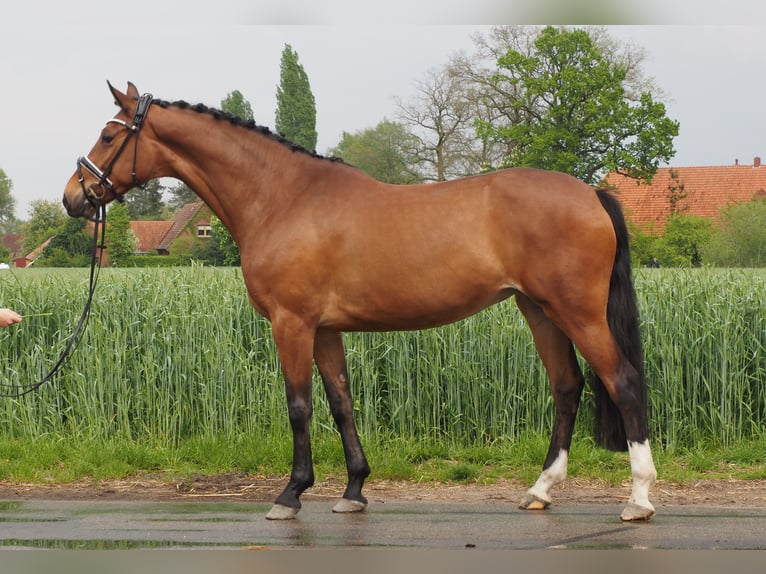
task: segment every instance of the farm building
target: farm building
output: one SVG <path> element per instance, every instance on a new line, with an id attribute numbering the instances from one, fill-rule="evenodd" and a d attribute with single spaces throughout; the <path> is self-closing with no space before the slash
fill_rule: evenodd
<path id="1" fill-rule="evenodd" d="M 614 189 L 628 217 L 644 232 L 662 233 L 668 216 L 674 212 L 691 214 L 710 219 L 716 218 L 722 208 L 734 203 L 747 202 L 760 197 L 766 197 L 766 166 L 762 166 L 760 157 L 755 157 L 752 165 L 740 164 L 737 159 L 733 164 L 724 166 L 680 167 L 667 167 L 658 169 L 650 184 L 642 183 L 634 179 L 613 173 L 605 177 L 606 183 Z"/>

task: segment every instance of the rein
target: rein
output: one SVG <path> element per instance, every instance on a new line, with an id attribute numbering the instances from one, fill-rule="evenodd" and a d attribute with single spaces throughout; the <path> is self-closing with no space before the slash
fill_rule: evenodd
<path id="1" fill-rule="evenodd" d="M 93 220 L 94 224 L 93 245 L 89 280 L 88 297 L 80 318 L 66 345 L 60 354 L 58 359 L 46 376 L 36 382 L 24 385 L 5 383 L 0 383 L 0 397 L 9 398 L 19 398 L 37 389 L 55 376 L 66 362 L 70 353 L 79 343 L 80 336 L 83 331 L 89 319 L 92 300 L 101 266 L 101 259 L 104 248 L 104 236 L 106 220 L 106 209 L 104 205 L 100 205 Z"/>
<path id="2" fill-rule="evenodd" d="M 143 125 L 153 98 L 152 94 L 144 94 L 139 97 L 131 123 L 115 118 L 111 119 L 106 123 L 117 123 L 127 128 L 127 134 L 114 156 L 102 172 L 86 155 L 77 159 L 77 174 L 83 192 L 87 200 L 95 209 L 93 243 L 87 301 L 75 329 L 51 370 L 45 377 L 36 382 L 24 385 L 0 383 L 0 391 L 0 397 L 19 398 L 37 389 L 55 376 L 66 362 L 71 352 L 79 343 L 80 337 L 89 319 L 91 306 L 101 266 L 101 259 L 105 246 L 104 242 L 106 218 L 106 207 L 103 198 L 106 191 L 112 193 L 117 200 L 122 201 L 122 196 L 115 191 L 113 184 L 109 177 L 116 163 L 126 148 L 131 138 L 135 135 L 132 172 L 133 184 L 137 187 L 141 186 L 136 173 L 138 135 Z M 82 168 L 98 179 L 96 186 L 102 190 L 101 196 L 93 190 L 93 186 L 86 186 Z"/>

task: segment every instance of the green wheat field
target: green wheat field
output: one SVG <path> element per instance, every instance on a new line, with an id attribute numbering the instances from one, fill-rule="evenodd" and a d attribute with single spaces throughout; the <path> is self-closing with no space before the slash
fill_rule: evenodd
<path id="1" fill-rule="evenodd" d="M 115 460 L 107 474 L 140 469 L 178 468 L 190 460 L 213 470 L 230 466 L 246 471 L 289 472 L 290 438 L 283 384 L 269 324 L 250 307 L 239 269 L 195 266 L 164 269 L 102 269 L 85 335 L 58 377 L 24 398 L 0 398 L 0 478 L 17 478 L 24 473 L 13 463 L 30 451 L 46 473 L 66 463 L 66 450 L 91 446 L 87 464 L 70 475 L 92 475 Z M 398 458 L 416 462 L 459 454 L 468 459 L 465 479 L 474 474 L 470 466 L 492 463 L 492 448 L 505 452 L 519 444 L 532 445 L 530 477 L 540 468 L 552 427 L 553 407 L 547 379 L 527 327 L 512 299 L 459 323 L 433 330 L 389 333 L 348 333 L 345 338 L 358 427 L 371 460 L 382 451 L 393 453 L 383 464 L 392 476 L 413 472 L 394 468 Z M 740 452 L 739 457 L 763 466 L 765 453 L 741 445 L 763 445 L 766 423 L 766 270 L 638 269 L 635 274 L 650 395 L 651 439 L 657 453 L 694 453 L 703 445 Z M 0 331 L 0 377 L 5 393 L 44 376 L 56 360 L 78 320 L 87 297 L 88 270 L 24 269 L 0 272 L 0 303 L 29 316 L 22 324 Z M 315 376 L 313 435 L 316 441 L 315 458 L 342 473 L 342 453 L 319 378 Z M 590 394 L 585 390 L 574 443 L 587 442 L 591 425 Z M 145 451 L 141 446 L 152 444 L 160 450 Z"/>

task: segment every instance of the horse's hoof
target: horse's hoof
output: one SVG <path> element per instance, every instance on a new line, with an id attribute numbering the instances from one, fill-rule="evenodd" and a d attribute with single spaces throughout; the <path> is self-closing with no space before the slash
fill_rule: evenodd
<path id="1" fill-rule="evenodd" d="M 300 509 L 286 506 L 279 504 L 274 504 L 270 511 L 266 515 L 266 520 L 289 520 L 295 518 Z"/>
<path id="2" fill-rule="evenodd" d="M 529 493 L 527 493 L 522 501 L 519 505 L 519 508 L 525 510 L 542 510 L 547 509 L 550 505 L 550 500 L 545 500 L 539 497 Z"/>
<path id="3" fill-rule="evenodd" d="M 359 501 L 343 498 L 333 507 L 332 511 L 335 513 L 357 513 L 365 511 L 367 504 Z"/>
<path id="4" fill-rule="evenodd" d="M 645 521 L 651 520 L 655 513 L 655 509 L 652 507 L 641 506 L 631 501 L 622 512 L 620 518 L 622 522 Z"/>

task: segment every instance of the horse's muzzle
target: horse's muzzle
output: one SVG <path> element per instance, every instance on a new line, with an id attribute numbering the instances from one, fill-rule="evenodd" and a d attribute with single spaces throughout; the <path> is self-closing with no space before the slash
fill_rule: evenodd
<path id="1" fill-rule="evenodd" d="M 71 199 L 70 194 L 65 193 L 62 200 L 63 205 L 67 213 L 71 217 L 79 217 L 92 218 L 96 211 L 95 208 L 86 200 L 85 196 L 80 193 L 75 195 L 75 199 Z"/>

